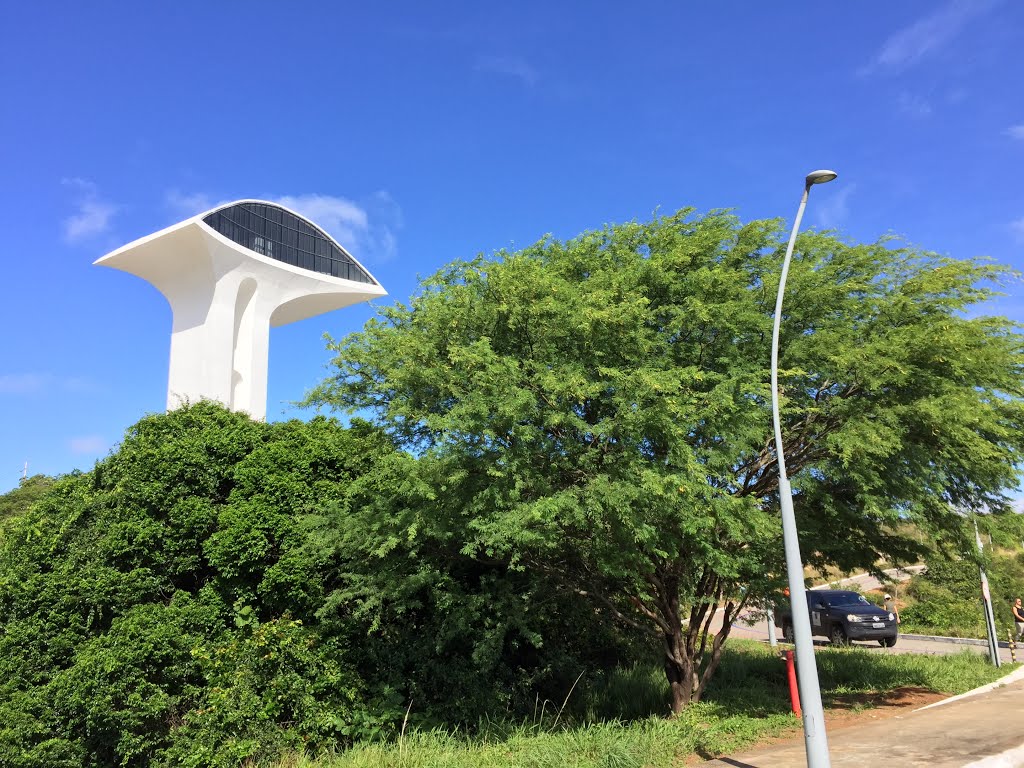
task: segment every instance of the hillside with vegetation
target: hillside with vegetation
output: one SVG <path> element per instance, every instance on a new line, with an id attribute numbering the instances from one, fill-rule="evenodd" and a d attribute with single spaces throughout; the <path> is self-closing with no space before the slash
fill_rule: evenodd
<path id="1" fill-rule="evenodd" d="M 272 762 L 283 754 L 404 747 L 413 734 L 475 739 L 518 722 L 595 739 L 608 723 L 704 723 L 716 733 L 737 726 L 755 732 L 786 708 L 774 700 L 778 659 L 746 660 L 727 646 L 733 617 L 773 596 L 784 581 L 768 371 L 771 318 L 784 232 L 779 221 L 742 223 L 728 213 L 680 213 L 451 265 L 429 279 L 409 303 L 383 307 L 362 331 L 332 344 L 336 366 L 308 403 L 348 413 L 348 424 L 326 417 L 267 424 L 204 402 L 143 419 L 128 429 L 120 446 L 88 472 L 28 481 L 0 501 L 0 764 L 8 767 L 231 766 Z M 1004 511 L 1024 454 L 1024 344 L 1007 321 L 974 313 L 1007 273 L 988 262 L 955 260 L 885 242 L 858 246 L 821 232 L 802 235 L 790 277 L 792 300 L 782 344 L 783 430 L 806 559 L 821 571 L 918 560 L 941 548 L 968 558 L 974 533 L 963 526 L 962 510 Z M 951 691 L 991 674 L 967 661 L 957 681 L 906 662 L 879 676 L 835 677 L 832 685 L 885 689 L 910 680 Z M 720 608 L 725 616 L 720 632 L 709 621 Z"/>
<path id="2" fill-rule="evenodd" d="M 957 637 L 983 638 L 987 636 L 982 599 L 979 568 L 983 568 L 988 579 L 997 631 L 1000 640 L 1007 640 L 1014 623 L 1010 607 L 1015 598 L 1024 595 L 1024 515 L 1009 512 L 995 515 L 979 515 L 973 520 L 964 520 L 960 550 L 938 547 L 926 557 L 927 571 L 911 579 L 900 595 L 902 631 Z M 976 519 L 983 544 L 982 554 L 974 545 L 974 523 Z"/>

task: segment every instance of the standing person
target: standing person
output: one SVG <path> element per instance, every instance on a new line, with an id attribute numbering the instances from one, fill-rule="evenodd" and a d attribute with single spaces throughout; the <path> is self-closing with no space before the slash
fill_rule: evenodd
<path id="1" fill-rule="evenodd" d="M 894 615 L 898 625 L 900 623 L 900 619 L 895 600 L 887 592 L 884 596 L 884 609 Z"/>
<path id="2" fill-rule="evenodd" d="M 1012 610 L 1015 623 L 1016 633 L 1018 642 L 1024 640 L 1024 608 L 1022 608 L 1022 600 L 1018 596 L 1012 606 Z"/>

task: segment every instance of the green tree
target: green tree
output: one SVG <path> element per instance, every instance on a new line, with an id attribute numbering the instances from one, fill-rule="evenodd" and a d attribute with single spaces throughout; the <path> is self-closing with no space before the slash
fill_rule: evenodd
<path id="1" fill-rule="evenodd" d="M 120 447 L 89 472 L 61 478 L 13 521 L 0 545 L 0 764 L 11 767 L 108 765 L 145 766 L 166 758 L 175 764 L 235 765 L 287 745 L 317 745 L 360 734 L 363 683 L 347 657 L 349 650 L 314 632 L 315 612 L 325 601 L 323 573 L 330 563 L 308 544 L 302 519 L 345 497 L 349 485 L 393 449 L 386 437 L 363 424 L 348 429 L 326 418 L 269 425 L 205 402 L 143 419 L 128 430 Z"/>
<path id="2" fill-rule="evenodd" d="M 457 504 L 438 504 L 448 493 L 451 466 L 432 457 L 395 453 L 382 459 L 374 469 L 353 483 L 347 499 L 308 519 L 311 546 L 330 555 L 332 566 L 324 575 L 328 597 L 316 618 L 326 635 L 344 637 L 360 655 L 353 660 L 373 687 L 375 712 L 402 715 L 411 701 L 413 723 L 424 726 L 459 724 L 474 728 L 485 715 L 533 711 L 538 698 L 562 701 L 582 670 L 595 672 L 635 658 L 636 642 L 630 633 L 597 621 L 591 608 L 558 588 L 558 582 L 541 570 L 511 569 L 503 558 L 465 551 L 467 518 Z"/>
<path id="3" fill-rule="evenodd" d="M 7 493 L 0 495 L 0 530 L 7 523 L 26 511 L 43 496 L 53 483 L 55 479 L 41 474 L 37 474 L 22 479 L 17 487 Z"/>
<path id="4" fill-rule="evenodd" d="M 776 461 L 771 437 L 768 377 L 770 330 L 785 232 L 779 220 L 742 224 L 725 212 L 696 216 L 688 210 L 652 221 L 613 226 L 563 242 L 548 238 L 522 251 L 454 263 L 427 280 L 410 303 L 382 308 L 363 330 L 332 344 L 337 372 L 310 394 L 309 403 L 368 413 L 414 456 L 420 502 L 376 521 L 384 551 L 418 552 L 425 541 L 446 540 L 482 564 L 541 575 L 566 594 L 584 598 L 611 620 L 652 631 L 661 646 L 675 711 L 700 698 L 716 668 L 734 616 L 777 584 L 780 565 Z M 851 245 L 829 232 L 802 235 L 790 278 L 782 342 L 783 433 L 806 560 L 817 565 L 871 566 L 881 555 L 898 562 L 917 558 L 923 545 L 899 532 L 908 519 L 937 536 L 954 529 L 951 508 L 1003 507 L 1024 449 L 1021 338 L 1004 319 L 968 316 L 967 311 L 990 296 L 1005 270 L 979 260 L 956 260 L 886 242 Z M 711 632 L 711 618 L 723 606 L 723 630 Z"/>

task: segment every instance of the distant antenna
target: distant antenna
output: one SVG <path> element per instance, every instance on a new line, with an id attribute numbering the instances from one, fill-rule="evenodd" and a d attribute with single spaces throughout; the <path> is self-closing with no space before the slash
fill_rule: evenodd
<path id="1" fill-rule="evenodd" d="M 27 477 L 28 468 L 29 464 L 27 460 L 24 463 L 23 471 L 22 476 L 22 480 L 25 480 Z"/>

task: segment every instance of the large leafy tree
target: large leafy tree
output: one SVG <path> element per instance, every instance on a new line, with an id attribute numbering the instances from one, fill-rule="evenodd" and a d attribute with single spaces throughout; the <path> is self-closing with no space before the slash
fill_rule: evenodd
<path id="1" fill-rule="evenodd" d="M 716 667 L 734 616 L 777 584 L 781 554 L 777 513 L 777 469 L 770 425 L 768 369 L 771 322 L 784 234 L 781 221 L 742 223 L 723 211 L 698 217 L 688 210 L 649 222 L 613 226 L 564 242 L 549 238 L 521 251 L 454 263 L 429 279 L 410 303 L 385 307 L 359 332 L 334 343 L 336 373 L 311 394 L 310 402 L 370 414 L 419 459 L 420 502 L 378 520 L 379 554 L 399 548 L 418 550 L 426 538 L 457 542 L 461 556 L 539 575 L 565 593 L 587 599 L 610 620 L 651 630 L 661 646 L 675 711 L 700 698 Z M 802 235 L 790 277 L 782 340 L 783 435 L 805 558 L 818 565 L 871 566 L 880 556 L 899 561 L 917 557 L 921 544 L 899 532 L 910 519 L 936 534 L 953 529 L 950 509 L 1003 505 L 1024 447 L 1021 338 L 1004 319 L 971 316 L 1007 272 L 984 261 L 951 259 L 886 242 L 853 245 L 828 232 Z M 722 630 L 712 631 L 712 616 L 723 607 Z"/>

